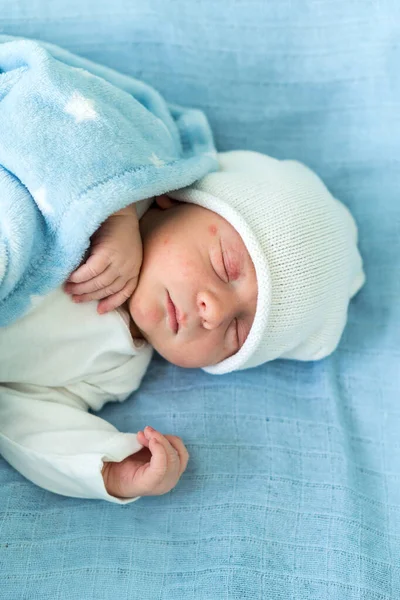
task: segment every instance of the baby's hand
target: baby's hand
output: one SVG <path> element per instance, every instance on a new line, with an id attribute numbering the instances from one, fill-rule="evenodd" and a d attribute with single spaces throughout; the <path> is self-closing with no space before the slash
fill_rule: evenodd
<path id="1" fill-rule="evenodd" d="M 102 472 L 105 487 L 110 495 L 121 498 L 133 498 L 138 496 L 161 495 L 170 491 L 178 482 L 188 463 L 189 455 L 183 443 L 180 438 L 172 435 L 164 435 L 147 426 L 143 432 L 139 431 L 137 435 L 139 441 L 144 447 L 139 451 L 120 462 L 105 462 Z"/>
<path id="2" fill-rule="evenodd" d="M 99 313 L 106 313 L 122 305 L 132 294 L 137 286 L 138 278 L 142 262 L 142 245 L 135 205 L 130 205 L 108 218 L 92 237 L 89 258 L 71 274 L 64 287 L 66 292 L 71 294 L 74 302 L 82 302 L 94 300 L 100 300 L 97 309 Z"/>

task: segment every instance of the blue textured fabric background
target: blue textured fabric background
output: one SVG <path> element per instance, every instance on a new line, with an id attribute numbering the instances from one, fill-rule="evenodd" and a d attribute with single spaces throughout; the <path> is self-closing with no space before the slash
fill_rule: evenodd
<path id="1" fill-rule="evenodd" d="M 314 168 L 338 198 L 350 207 L 358 223 L 368 282 L 351 306 L 348 325 L 339 350 L 329 359 L 313 364 L 279 361 L 251 371 L 218 377 L 172 367 L 156 356 L 140 391 L 124 405 L 106 407 L 102 415 L 124 431 L 134 431 L 148 423 L 184 438 L 192 458 L 178 487 L 169 495 L 143 499 L 127 507 L 60 497 L 36 488 L 0 459 L 0 597 L 4 600 L 229 600 L 233 599 L 304 600 L 398 600 L 400 596 L 400 205 L 399 200 L 400 178 L 400 5 L 397 0 L 204 0 L 195 3 L 182 0 L 52 0 L 0 0 L 0 32 L 42 38 L 142 79 L 158 88 L 169 102 L 203 108 L 210 119 L 219 149 L 249 148 L 284 158 L 297 158 Z"/>

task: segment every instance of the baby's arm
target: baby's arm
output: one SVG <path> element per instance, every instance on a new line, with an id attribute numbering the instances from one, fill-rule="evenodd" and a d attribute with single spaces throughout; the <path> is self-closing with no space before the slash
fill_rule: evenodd
<path id="1" fill-rule="evenodd" d="M 82 498 L 103 499 L 116 503 L 129 503 L 143 495 L 156 495 L 165 493 L 174 487 L 186 467 L 188 456 L 182 441 L 174 436 L 163 436 L 157 432 L 146 430 L 137 434 L 119 432 L 114 426 L 100 418 L 87 412 L 88 407 L 79 397 L 65 389 L 15 384 L 0 387 L 0 452 L 8 462 L 28 479 L 43 488 L 62 495 Z"/>
<path id="2" fill-rule="evenodd" d="M 94 300 L 100 300 L 98 307 L 98 313 L 104 313 L 110 311 L 121 305 L 131 296 L 137 285 L 142 259 L 142 245 L 139 228 L 139 223 L 135 203 L 112 215 L 103 223 L 92 237 L 89 255 L 88 259 L 71 274 L 65 285 L 65 291 L 70 294 L 75 302 L 82 302 Z"/>

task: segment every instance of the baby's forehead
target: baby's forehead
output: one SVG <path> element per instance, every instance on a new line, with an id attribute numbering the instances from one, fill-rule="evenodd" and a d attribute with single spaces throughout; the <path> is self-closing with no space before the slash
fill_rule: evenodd
<path id="1" fill-rule="evenodd" d="M 221 245 L 225 251 L 229 251 L 235 255 L 236 262 L 239 262 L 243 268 L 248 261 L 253 267 L 253 261 L 244 241 L 239 233 L 233 225 L 224 217 L 215 211 L 197 204 L 191 202 L 182 204 L 190 205 L 190 209 L 194 213 L 194 218 L 190 219 L 191 222 L 184 224 L 190 227 L 189 234 L 191 230 L 197 236 L 200 234 L 210 245 L 220 241 Z M 202 218 L 195 218 L 199 216 L 200 214 Z"/>
<path id="2" fill-rule="evenodd" d="M 211 236 L 222 235 L 226 238 L 227 237 L 230 243 L 234 245 L 238 251 L 247 251 L 246 246 L 242 238 L 239 233 L 231 223 L 227 219 L 216 213 L 211 211 L 207 211 L 212 214 L 210 214 L 210 223 L 208 227 L 208 230 Z"/>
<path id="3" fill-rule="evenodd" d="M 242 239 L 240 235 L 230 222 L 224 217 L 217 212 L 213 211 L 208 208 L 195 204 L 191 205 L 195 208 L 196 211 L 200 211 L 205 218 L 200 221 L 194 220 L 194 225 L 198 227 L 203 227 L 203 229 L 205 224 L 209 234 L 215 236 L 220 232 L 229 233 L 232 237 L 242 241 Z"/>

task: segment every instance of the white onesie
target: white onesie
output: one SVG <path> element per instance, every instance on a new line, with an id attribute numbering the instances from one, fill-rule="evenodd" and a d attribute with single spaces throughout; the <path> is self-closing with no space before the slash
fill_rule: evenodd
<path id="1" fill-rule="evenodd" d="M 121 310 L 101 315 L 97 314 L 97 302 L 74 304 L 69 296 L 60 288 L 44 298 L 40 298 L 30 312 L 10 326 L 0 329 L 0 453 L 16 469 L 35 484 L 58 494 L 81 498 L 104 499 L 117 503 L 131 502 L 135 499 L 122 500 L 109 495 L 106 491 L 101 473 L 104 461 L 120 461 L 141 448 L 135 433 L 122 433 L 109 423 L 89 413 L 87 409 L 100 410 L 107 401 L 123 401 L 138 387 L 151 359 L 152 349 L 147 342 L 132 339 L 127 322 Z"/>

